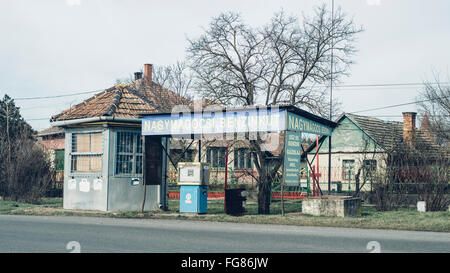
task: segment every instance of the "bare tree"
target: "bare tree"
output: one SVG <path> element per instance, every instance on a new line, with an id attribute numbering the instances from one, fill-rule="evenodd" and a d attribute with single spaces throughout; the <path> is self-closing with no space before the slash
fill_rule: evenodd
<path id="1" fill-rule="evenodd" d="M 188 99 L 192 98 L 191 90 L 192 86 L 192 76 L 188 66 L 186 62 L 178 61 L 174 65 L 155 67 L 153 74 L 153 82 L 170 90 L 174 92 L 178 95 Z"/>
<path id="2" fill-rule="evenodd" d="M 354 26 L 354 22 L 338 9 L 333 20 L 325 5 L 315 9 L 314 15 L 310 18 L 305 16 L 301 25 L 296 18 L 287 16 L 282 12 L 277 13 L 265 27 L 253 28 L 243 23 L 241 15 L 231 12 L 223 13 L 213 19 L 205 33 L 198 38 L 189 40 L 188 53 L 191 67 L 195 74 L 195 87 L 202 96 L 224 105 L 265 105 L 292 104 L 324 116 L 329 114 L 325 88 L 311 88 L 306 85 L 326 84 L 330 79 L 331 48 L 334 48 L 334 64 L 333 79 L 337 80 L 348 72 L 348 67 L 352 63 L 351 57 L 355 51 L 354 44 L 356 35 L 363 30 Z M 251 140 L 250 144 L 254 158 L 254 164 L 258 172 L 258 213 L 267 215 L 270 211 L 270 196 L 271 182 L 282 163 L 282 159 L 269 162 L 267 153 L 261 149 L 263 141 L 258 135 L 258 140 Z M 268 164 L 273 164 L 273 168 L 268 169 Z"/>
<path id="3" fill-rule="evenodd" d="M 450 148 L 450 84 L 441 84 L 438 74 L 434 72 L 434 81 L 425 82 L 425 86 L 420 95 L 420 105 L 422 114 L 427 113 L 430 123 L 430 129 L 436 143 L 444 148 Z"/>

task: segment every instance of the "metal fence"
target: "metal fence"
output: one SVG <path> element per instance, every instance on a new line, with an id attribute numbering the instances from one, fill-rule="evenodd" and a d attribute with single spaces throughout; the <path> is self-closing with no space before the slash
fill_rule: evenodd
<path id="1" fill-rule="evenodd" d="M 406 170 L 400 167 L 391 172 L 397 174 L 392 177 L 393 181 L 387 182 L 381 182 L 379 177 L 366 171 L 359 171 L 359 175 L 353 168 L 332 168 L 331 173 L 330 193 L 328 186 L 328 168 L 324 167 L 319 169 L 320 176 L 318 186 L 313 174 L 312 170 L 304 168 L 301 172 L 301 177 L 298 185 L 284 185 L 283 191 L 281 185 L 281 175 L 273 180 L 271 185 L 272 199 L 281 199 L 282 193 L 284 199 L 302 199 L 312 197 L 323 194 L 332 194 L 353 195 L 357 192 L 366 193 L 372 193 L 376 190 L 376 186 L 382 183 L 389 183 L 388 192 L 394 194 L 400 193 L 405 194 L 417 194 L 421 193 L 425 190 L 430 191 L 443 191 L 444 194 L 449 194 L 450 190 L 450 181 L 442 182 L 442 178 L 436 177 L 436 171 L 432 168 L 427 168 L 427 172 L 419 172 L 415 168 L 410 168 L 411 172 L 408 176 Z M 227 183 L 230 188 L 245 188 L 250 191 L 257 191 L 257 183 L 256 179 L 247 181 L 236 175 L 236 170 L 229 167 L 228 179 Z M 210 180 L 209 192 L 214 196 L 221 196 L 224 192 L 224 180 Z M 173 192 L 177 192 L 179 188 L 176 183 L 176 171 L 172 169 L 169 173 L 169 191 Z M 423 173 L 426 173 L 426 179 L 416 180 L 413 178 L 424 178 Z M 421 174 L 421 176 L 414 176 L 415 173 Z M 404 178 L 409 177 L 409 180 Z"/>

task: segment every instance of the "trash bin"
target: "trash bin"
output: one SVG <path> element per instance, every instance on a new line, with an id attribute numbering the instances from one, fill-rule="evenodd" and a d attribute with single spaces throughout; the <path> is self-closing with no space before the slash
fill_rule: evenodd
<path id="1" fill-rule="evenodd" d="M 226 189 L 225 192 L 225 198 L 226 206 L 225 210 L 227 214 L 237 216 L 244 215 L 246 211 L 246 205 L 247 193 L 245 189 Z"/>

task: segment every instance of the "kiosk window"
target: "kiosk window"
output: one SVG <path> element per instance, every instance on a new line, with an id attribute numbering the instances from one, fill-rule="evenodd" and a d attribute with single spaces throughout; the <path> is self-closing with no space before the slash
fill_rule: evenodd
<path id="1" fill-rule="evenodd" d="M 129 174 L 133 175 L 138 174 L 142 174 L 142 141 L 141 134 L 136 132 L 117 132 L 116 135 L 117 136 L 116 143 L 116 175 L 125 174 Z"/>
<path id="2" fill-rule="evenodd" d="M 102 148 L 103 144 L 102 133 L 100 132 L 98 133 L 76 133 L 72 134 L 71 166 L 71 172 L 101 172 L 102 168 Z"/>

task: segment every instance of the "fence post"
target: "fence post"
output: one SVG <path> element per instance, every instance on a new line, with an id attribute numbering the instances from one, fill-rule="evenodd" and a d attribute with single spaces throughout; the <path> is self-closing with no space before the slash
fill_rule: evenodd
<path id="1" fill-rule="evenodd" d="M 352 192 L 351 191 L 351 167 L 349 167 L 348 170 L 348 193 Z"/>
<path id="2" fill-rule="evenodd" d="M 307 198 L 309 198 L 310 192 L 310 171 L 311 170 L 307 169 Z"/>

